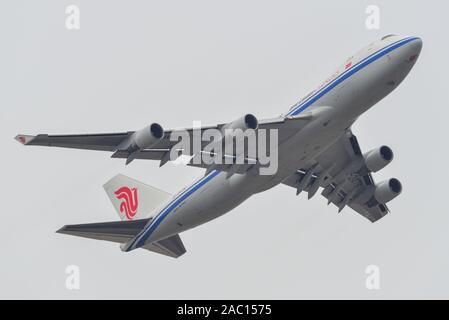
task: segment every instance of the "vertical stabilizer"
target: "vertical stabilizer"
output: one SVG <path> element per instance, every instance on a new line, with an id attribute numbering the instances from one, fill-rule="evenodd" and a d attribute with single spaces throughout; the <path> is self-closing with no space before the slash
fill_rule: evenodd
<path id="1" fill-rule="evenodd" d="M 173 198 L 171 194 L 128 177 L 121 174 L 117 174 L 103 186 L 115 209 L 122 220 L 132 220 L 148 218 L 152 212 L 159 208 L 170 199 Z"/>

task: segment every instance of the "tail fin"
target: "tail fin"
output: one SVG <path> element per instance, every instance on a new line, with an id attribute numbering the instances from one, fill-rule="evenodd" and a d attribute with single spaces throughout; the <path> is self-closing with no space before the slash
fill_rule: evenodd
<path id="1" fill-rule="evenodd" d="M 120 174 L 117 174 L 103 186 L 115 209 L 122 220 L 128 220 L 143 219 L 149 217 L 151 213 L 157 209 L 171 198 L 173 198 L 171 194 Z"/>

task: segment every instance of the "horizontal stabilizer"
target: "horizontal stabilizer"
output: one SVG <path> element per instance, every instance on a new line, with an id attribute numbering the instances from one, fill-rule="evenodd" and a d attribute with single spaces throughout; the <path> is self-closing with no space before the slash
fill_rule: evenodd
<path id="1" fill-rule="evenodd" d="M 184 254 L 186 250 L 180 237 L 177 233 L 176 235 L 170 237 L 157 242 L 152 243 L 144 245 L 142 248 L 155 252 L 176 258 Z"/>
<path id="2" fill-rule="evenodd" d="M 107 222 L 99 223 L 95 223 L 72 225 L 67 225 L 58 230 L 57 233 L 72 235 L 82 237 L 100 240 L 110 241 L 120 243 L 126 242 L 131 239 L 141 231 L 150 220 L 151 219 L 139 219 L 141 220 Z"/>
<path id="3" fill-rule="evenodd" d="M 147 224 L 152 219 L 139 219 L 141 220 L 121 221 L 95 223 L 71 225 L 67 225 L 58 230 L 57 233 L 65 234 L 92 239 L 108 241 L 119 243 L 125 243 L 137 235 Z M 184 254 L 186 250 L 178 234 L 157 242 L 146 244 L 141 248 L 168 256 L 176 258 Z"/>

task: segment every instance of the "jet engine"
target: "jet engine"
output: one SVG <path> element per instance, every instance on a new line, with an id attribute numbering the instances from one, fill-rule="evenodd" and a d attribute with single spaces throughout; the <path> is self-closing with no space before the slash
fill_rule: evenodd
<path id="1" fill-rule="evenodd" d="M 254 130 L 258 128 L 258 121 L 256 117 L 251 114 L 247 114 L 242 117 L 238 119 L 223 126 L 223 130 L 230 129 L 234 129 L 232 130 L 238 129 L 242 129 L 240 130 L 245 131 L 248 129 L 252 129 Z"/>
<path id="2" fill-rule="evenodd" d="M 136 149 L 141 150 L 150 147 L 155 144 L 161 139 L 162 139 L 164 135 L 164 131 L 161 125 L 157 123 L 152 123 L 151 125 L 147 126 L 140 130 L 136 131 L 133 135 L 131 139 L 133 145 L 135 145 Z"/>
<path id="3" fill-rule="evenodd" d="M 392 178 L 391 179 L 384 181 L 381 182 L 377 184 L 376 185 L 374 193 L 374 198 L 380 203 L 384 204 L 390 201 L 396 197 L 401 193 L 402 189 L 402 185 L 398 179 Z"/>
<path id="4" fill-rule="evenodd" d="M 365 164 L 369 171 L 376 172 L 382 169 L 392 161 L 394 155 L 392 149 L 387 146 L 383 146 L 369 151 L 363 155 L 365 162 Z"/>

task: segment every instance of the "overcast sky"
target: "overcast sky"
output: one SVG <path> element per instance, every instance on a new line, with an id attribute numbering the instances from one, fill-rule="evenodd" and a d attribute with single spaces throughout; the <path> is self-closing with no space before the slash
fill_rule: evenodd
<path id="1" fill-rule="evenodd" d="M 0 279 L 0 298 L 135 298 L 139 299 L 250 298 L 449 298 L 449 213 L 447 207 L 447 120 L 449 116 L 446 93 L 449 50 L 447 39 L 449 5 L 447 1 L 113 1 L 16 1 L 2 1 L 0 9 L 0 37 L 2 41 L 0 67 L 0 140 L 2 147 L 0 197 L 2 215 Z M 191 126 L 193 120 L 200 120 L 205 124 L 231 121 L 249 112 L 260 118 L 278 116 L 320 83 L 349 56 L 374 40 L 390 33 L 423 37 L 423 51 L 414 69 L 398 89 L 362 116 L 353 128 L 364 151 L 386 143 L 396 152 L 393 163 L 374 176 L 377 181 L 391 177 L 398 177 L 403 183 L 403 194 L 389 205 L 391 214 L 374 224 L 347 208 L 340 214 L 319 195 L 307 201 L 305 194 L 296 197 L 293 188 L 280 186 L 253 197 L 223 217 L 181 235 L 188 252 L 178 260 L 141 250 L 123 254 L 117 244 L 55 234 L 65 224 L 111 221 L 119 219 L 102 188 L 103 183 L 119 172 L 173 193 L 203 175 L 203 170 L 169 164 L 161 168 L 153 161 L 136 161 L 125 167 L 123 160 L 110 159 L 108 153 L 22 146 L 12 139 L 18 133 L 86 133 L 134 130 L 156 121 L 167 127 Z M 65 8 L 72 3 L 80 7 L 80 30 L 67 30 Z M 380 30 L 366 29 L 366 7 L 372 3 L 380 7 Z M 367 265 L 377 265 L 380 269 L 380 290 L 368 290 L 365 285 Z M 80 290 L 68 290 L 65 285 L 67 265 L 77 265 L 80 271 Z"/>

